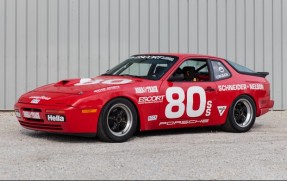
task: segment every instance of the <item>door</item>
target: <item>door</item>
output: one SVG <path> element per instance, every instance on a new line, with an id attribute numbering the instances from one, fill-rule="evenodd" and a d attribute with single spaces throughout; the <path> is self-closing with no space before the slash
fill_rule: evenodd
<path id="1" fill-rule="evenodd" d="M 165 101 L 161 104 L 159 118 L 160 120 L 159 125 L 160 127 L 164 126 L 175 127 L 186 127 L 202 125 L 208 125 L 212 124 L 212 117 L 215 113 L 216 105 L 216 96 L 217 92 L 215 83 L 211 81 L 210 71 L 208 61 L 204 59 L 190 59 L 183 62 L 174 73 L 170 79 L 163 83 L 160 89 L 160 94 L 165 95 Z"/>

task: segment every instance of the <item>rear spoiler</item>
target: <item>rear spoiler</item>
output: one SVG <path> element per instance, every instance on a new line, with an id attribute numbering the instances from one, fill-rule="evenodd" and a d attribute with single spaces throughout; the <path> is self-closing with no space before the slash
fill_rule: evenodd
<path id="1" fill-rule="evenodd" d="M 255 73 L 256 75 L 257 76 L 265 78 L 268 74 L 269 76 L 269 72 L 257 72 Z"/>

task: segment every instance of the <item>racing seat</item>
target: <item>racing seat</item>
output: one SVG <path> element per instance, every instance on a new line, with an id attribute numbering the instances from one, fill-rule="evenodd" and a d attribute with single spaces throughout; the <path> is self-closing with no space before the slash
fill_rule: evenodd
<path id="1" fill-rule="evenodd" d="M 182 69 L 184 76 L 184 80 L 187 81 L 194 81 L 198 80 L 196 78 L 196 72 L 195 67 L 191 66 L 186 66 Z"/>

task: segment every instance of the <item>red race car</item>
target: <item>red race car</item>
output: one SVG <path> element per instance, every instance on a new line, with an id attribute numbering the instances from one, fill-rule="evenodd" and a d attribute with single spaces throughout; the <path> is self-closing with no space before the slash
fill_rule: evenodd
<path id="1" fill-rule="evenodd" d="M 270 99 L 270 83 L 264 78 L 269 74 L 265 72 L 255 72 L 245 67 L 224 59 L 205 55 L 191 54 L 141 54 L 134 55 L 100 76 L 92 78 L 87 78 L 63 80 L 58 82 L 40 87 L 21 96 L 15 105 L 15 114 L 20 124 L 25 128 L 47 132 L 77 134 L 96 134 L 102 141 L 115 142 L 123 142 L 128 140 L 137 130 L 141 131 L 189 127 L 221 125 L 226 131 L 237 132 L 245 132 L 251 129 L 257 117 L 267 113 L 273 107 L 274 101 Z"/>

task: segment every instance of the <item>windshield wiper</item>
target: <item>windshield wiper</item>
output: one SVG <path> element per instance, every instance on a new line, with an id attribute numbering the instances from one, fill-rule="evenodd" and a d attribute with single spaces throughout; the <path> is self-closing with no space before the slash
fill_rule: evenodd
<path id="1" fill-rule="evenodd" d="M 105 73 L 103 74 L 100 75 L 102 76 L 115 76 L 113 74 Z"/>
<path id="2" fill-rule="evenodd" d="M 126 74 L 121 74 L 117 76 L 127 76 L 139 78 L 144 78 L 141 76 L 134 75 Z"/>

